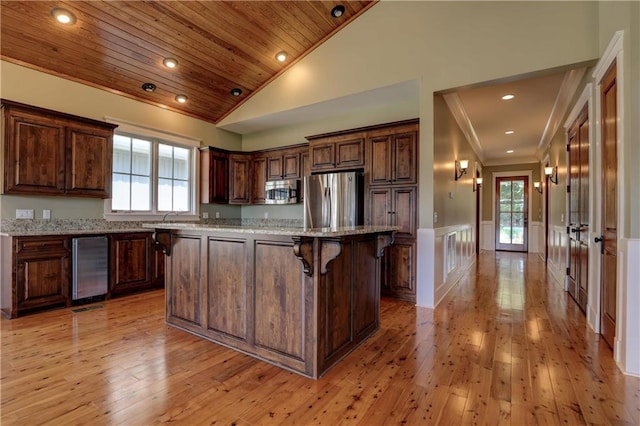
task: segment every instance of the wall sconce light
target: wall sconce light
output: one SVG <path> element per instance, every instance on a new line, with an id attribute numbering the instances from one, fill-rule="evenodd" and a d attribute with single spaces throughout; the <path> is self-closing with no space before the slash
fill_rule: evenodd
<path id="1" fill-rule="evenodd" d="M 483 179 L 482 177 L 478 177 L 475 179 L 475 183 L 473 186 L 473 192 L 474 192 L 479 189 L 482 185 Z"/>
<path id="2" fill-rule="evenodd" d="M 543 193 L 542 186 L 541 187 L 541 182 L 534 182 L 533 185 L 534 185 L 534 189 L 541 194 Z"/>
<path id="3" fill-rule="evenodd" d="M 557 185 L 558 183 L 558 175 L 557 171 L 558 167 L 557 166 L 553 167 L 549 166 L 546 166 L 544 170 L 546 178 L 553 183 Z"/>
<path id="4" fill-rule="evenodd" d="M 468 165 L 468 160 L 455 160 L 455 179 L 456 181 L 460 179 L 463 175 L 467 173 Z"/>

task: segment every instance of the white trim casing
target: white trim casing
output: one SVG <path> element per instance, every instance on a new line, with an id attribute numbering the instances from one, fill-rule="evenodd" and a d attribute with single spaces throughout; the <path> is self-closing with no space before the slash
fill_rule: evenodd
<path id="1" fill-rule="evenodd" d="M 532 175 L 532 170 L 524 170 L 522 171 L 498 172 L 492 172 L 492 219 L 493 223 L 496 223 L 496 182 L 498 177 L 503 177 L 528 176 L 528 201 L 527 212 L 528 214 L 527 219 L 529 223 L 531 223 L 532 209 L 533 186 Z M 529 253 L 529 235 L 527 235 L 527 246 L 525 251 Z M 493 244 L 495 251 L 495 240 Z"/>
<path id="2" fill-rule="evenodd" d="M 593 124 L 597 119 L 595 115 L 593 95 L 594 87 L 593 83 L 588 83 L 573 107 L 564 124 L 566 144 L 569 144 L 569 132 L 571 127 L 584 107 L 587 106 L 589 124 L 588 133 L 590 143 L 589 150 L 589 224 L 589 244 L 588 255 L 589 259 L 588 274 L 588 294 L 586 310 L 587 323 L 594 332 L 599 333 L 600 327 L 599 317 L 600 313 L 600 247 L 593 242 L 595 237 L 600 235 L 601 202 L 598 187 L 600 183 L 601 158 L 600 147 L 595 134 L 595 128 Z M 570 217 L 570 201 L 568 196 L 565 216 L 568 224 Z M 570 265 L 570 249 L 567 244 L 566 268 Z M 567 164 L 569 164 L 569 152 L 566 153 Z"/>
<path id="3" fill-rule="evenodd" d="M 592 75 L 597 85 L 595 90 L 596 96 L 596 143 L 600 150 L 602 146 L 602 123 L 599 115 L 602 109 L 600 92 L 602 79 L 615 61 L 617 65 L 616 83 L 617 87 L 617 111 L 618 115 L 617 128 L 617 192 L 618 196 L 617 215 L 617 242 L 618 252 L 616 302 L 616 327 L 614 347 L 614 359 L 619 367 L 625 374 L 640 375 L 640 368 L 637 364 L 640 357 L 640 348 L 638 344 L 637 329 L 636 325 L 640 322 L 640 312 L 635 305 L 633 309 L 627 309 L 628 303 L 627 296 L 635 292 L 630 279 L 637 266 L 637 258 L 628 257 L 630 253 L 636 253 L 635 246 L 630 250 L 627 246 L 627 241 L 623 237 L 626 233 L 625 225 L 626 199 L 625 166 L 624 168 L 625 150 L 624 125 L 625 119 L 624 105 L 625 101 L 624 44 L 624 31 L 616 31 L 600 60 L 596 66 Z M 595 186 L 599 198 L 602 203 L 602 181 Z M 595 172 L 599 177 L 602 172 L 602 164 Z M 598 219 L 598 231 L 602 232 L 601 226 L 602 218 Z M 598 306 L 602 296 L 598 295 Z M 598 278 L 598 287 L 602 284 Z M 600 314 L 596 320 L 600 321 Z"/>

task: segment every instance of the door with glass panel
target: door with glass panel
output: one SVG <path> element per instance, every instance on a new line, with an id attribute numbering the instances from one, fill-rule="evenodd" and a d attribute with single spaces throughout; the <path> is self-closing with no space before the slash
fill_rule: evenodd
<path id="1" fill-rule="evenodd" d="M 526 252 L 528 248 L 528 176 L 519 176 L 517 177 L 496 177 L 496 250 L 515 251 Z"/>

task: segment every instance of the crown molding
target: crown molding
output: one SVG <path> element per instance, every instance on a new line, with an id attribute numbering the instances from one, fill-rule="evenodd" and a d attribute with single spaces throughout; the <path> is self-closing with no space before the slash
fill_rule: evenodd
<path id="1" fill-rule="evenodd" d="M 460 98 L 457 93 L 450 93 L 442 95 L 456 122 L 469 143 L 472 149 L 478 157 L 481 163 L 485 163 L 485 155 L 476 133 Z"/>
<path id="2" fill-rule="evenodd" d="M 570 104 L 586 72 L 586 68 L 578 68 L 567 71 L 564 76 L 562 83 L 557 95 L 549 117 L 537 148 L 536 157 L 541 158 L 546 148 L 550 145 L 553 138 L 560 127 L 563 118 L 567 112 Z"/>

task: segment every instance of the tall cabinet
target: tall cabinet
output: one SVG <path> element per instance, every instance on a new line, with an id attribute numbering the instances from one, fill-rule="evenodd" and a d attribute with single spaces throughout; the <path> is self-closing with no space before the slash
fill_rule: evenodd
<path id="1" fill-rule="evenodd" d="M 417 119 L 369 129 L 366 135 L 366 151 L 367 157 L 365 173 L 367 187 L 365 215 L 365 221 L 367 225 L 397 226 L 401 228 L 396 232 L 393 245 L 385 249 L 382 266 L 381 288 L 384 295 L 413 302 L 416 300 L 416 274 L 418 182 L 417 166 L 419 125 Z"/>

